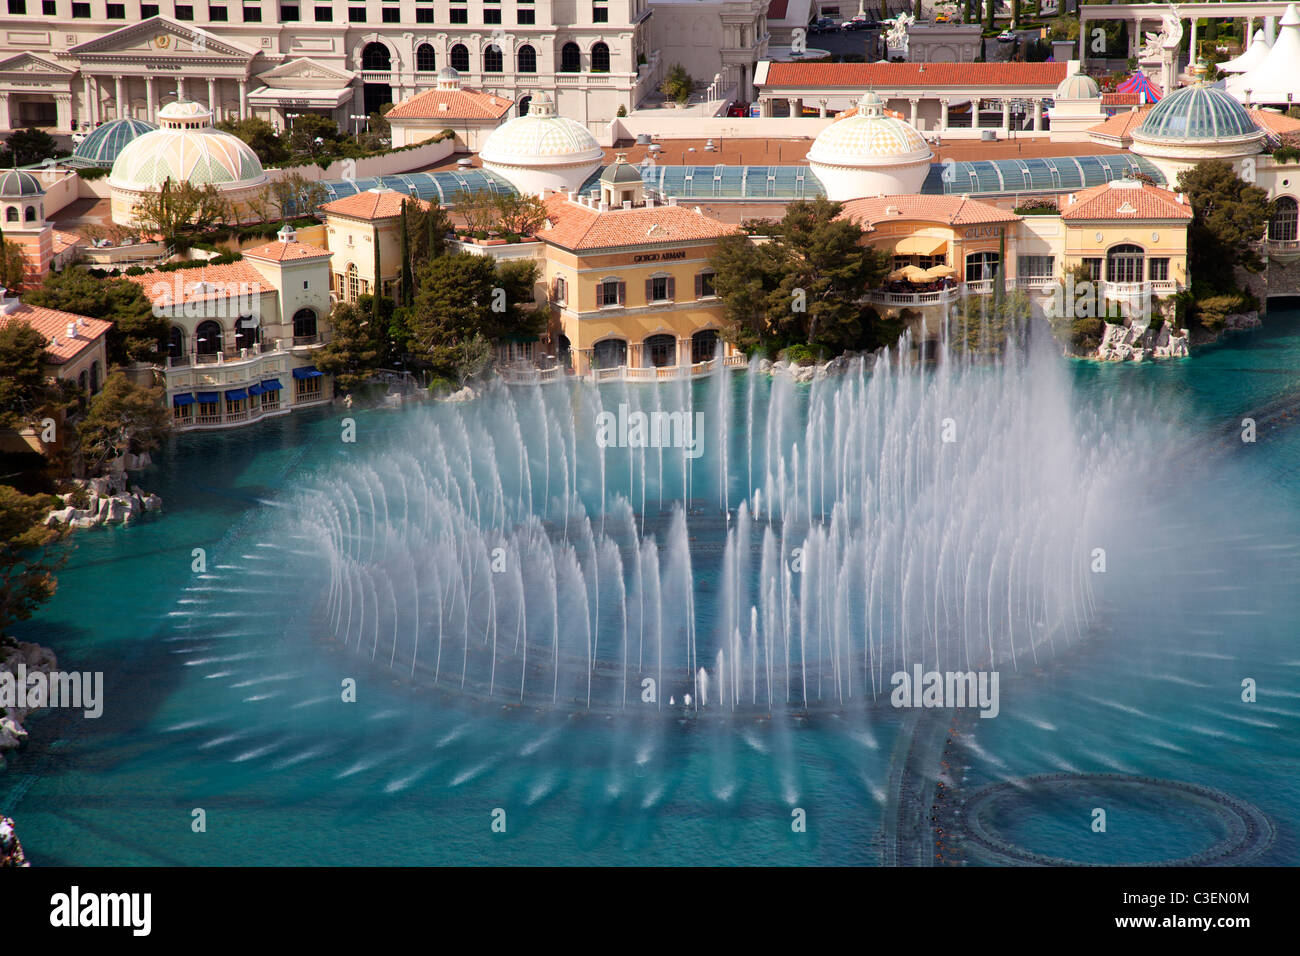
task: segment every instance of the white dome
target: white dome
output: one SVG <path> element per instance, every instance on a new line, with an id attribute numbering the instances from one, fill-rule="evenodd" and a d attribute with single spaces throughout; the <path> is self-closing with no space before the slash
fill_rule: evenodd
<path id="1" fill-rule="evenodd" d="M 1072 100 L 1097 99 L 1101 96 L 1100 88 L 1096 80 L 1085 74 L 1077 73 L 1065 78 L 1057 88 L 1053 97 L 1057 100 L 1067 99 Z"/>
<path id="2" fill-rule="evenodd" d="M 122 148 L 114 162 L 109 177 L 109 186 L 120 189 L 142 191 L 156 190 L 167 180 L 174 182 L 187 181 L 199 186 L 210 184 L 223 188 L 239 188 L 256 185 L 266 180 L 266 175 L 254 151 L 236 136 L 214 129 L 211 125 L 211 110 L 197 102 L 177 101 L 158 112 L 159 129 L 141 135 Z"/>
<path id="3" fill-rule="evenodd" d="M 883 100 L 869 90 L 850 114 L 834 121 L 818 135 L 807 155 L 808 164 L 825 187 L 828 198 L 836 201 L 880 194 L 909 194 L 918 192 L 928 172 L 933 153 L 919 132 L 905 121 L 885 114 Z"/>
<path id="4" fill-rule="evenodd" d="M 492 163 L 526 166 L 549 166 L 601 161 L 604 153 L 594 137 L 584 125 L 574 120 L 555 115 L 553 102 L 547 94 L 539 93 L 531 99 L 529 112 L 506 122 L 491 133 L 480 150 L 480 157 L 485 165 Z"/>

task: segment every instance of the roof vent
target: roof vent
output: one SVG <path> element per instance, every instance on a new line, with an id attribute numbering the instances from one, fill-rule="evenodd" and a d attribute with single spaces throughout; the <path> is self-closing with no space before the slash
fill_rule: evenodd
<path id="1" fill-rule="evenodd" d="M 1121 214 L 1131 215 L 1137 212 L 1136 207 L 1126 200 L 1118 207 L 1117 212 Z"/>
<path id="2" fill-rule="evenodd" d="M 631 200 L 623 200 L 621 205 L 624 210 L 630 210 L 633 204 Z"/>
<path id="3" fill-rule="evenodd" d="M 69 340 L 74 340 L 77 336 L 77 327 L 75 322 L 68 322 L 66 328 L 66 334 Z"/>

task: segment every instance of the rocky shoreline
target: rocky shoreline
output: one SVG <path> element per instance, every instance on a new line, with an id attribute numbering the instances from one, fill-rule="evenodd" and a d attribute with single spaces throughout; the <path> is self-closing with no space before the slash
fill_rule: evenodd
<path id="1" fill-rule="evenodd" d="M 11 818 L 0 815 L 0 868 L 11 868 L 30 867 L 30 863 L 26 859 L 21 844 L 18 839 L 14 822 Z"/>
<path id="2" fill-rule="evenodd" d="M 58 669 L 57 660 L 53 651 L 35 643 L 18 642 L 14 645 L 0 645 L 0 672 L 16 673 L 20 664 L 24 665 L 26 675 L 41 672 L 47 675 Z M 4 753 L 19 747 L 29 734 L 22 723 L 36 708 L 0 705 L 0 770 L 5 766 Z"/>
<path id="3" fill-rule="evenodd" d="M 87 528 L 113 524 L 130 524 L 147 513 L 161 511 L 163 502 L 159 496 L 144 491 L 137 485 L 131 485 L 128 471 L 147 467 L 152 463 L 148 454 L 128 455 L 113 462 L 109 475 L 87 479 L 72 479 L 76 491 L 57 495 L 64 507 L 49 512 L 44 521 L 45 527 Z M 85 500 L 86 507 L 77 507 L 78 500 Z"/>

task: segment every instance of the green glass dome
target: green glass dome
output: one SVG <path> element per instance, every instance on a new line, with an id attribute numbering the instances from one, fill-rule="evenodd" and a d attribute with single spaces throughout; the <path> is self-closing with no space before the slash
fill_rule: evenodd
<path id="1" fill-rule="evenodd" d="M 1179 89 L 1169 94 L 1153 107 L 1134 133 L 1134 139 L 1152 141 L 1210 141 L 1260 135 L 1261 131 L 1243 106 L 1223 90 L 1198 84 Z"/>
<path id="2" fill-rule="evenodd" d="M 95 129 L 75 148 L 73 156 L 87 164 L 99 167 L 110 168 L 123 148 L 140 136 L 157 129 L 155 125 L 146 121 L 133 118 L 121 118 L 103 124 Z"/>

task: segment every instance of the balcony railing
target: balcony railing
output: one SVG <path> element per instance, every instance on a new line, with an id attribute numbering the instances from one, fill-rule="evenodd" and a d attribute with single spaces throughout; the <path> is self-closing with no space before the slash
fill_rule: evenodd
<path id="1" fill-rule="evenodd" d="M 311 335 L 297 335 L 293 336 L 292 343 L 294 347 L 319 344 L 323 342 L 323 337 L 319 334 L 313 334 Z"/>
<path id="2" fill-rule="evenodd" d="M 945 304 L 953 302 L 958 298 L 959 290 L 955 285 L 936 291 L 902 292 L 886 290 L 872 290 L 867 293 L 867 300 L 875 304 L 895 306 L 915 306 Z"/>
<path id="3" fill-rule="evenodd" d="M 1269 238 L 1264 240 L 1265 251 L 1270 254 L 1295 254 L 1300 253 L 1300 239 L 1275 239 Z"/>

